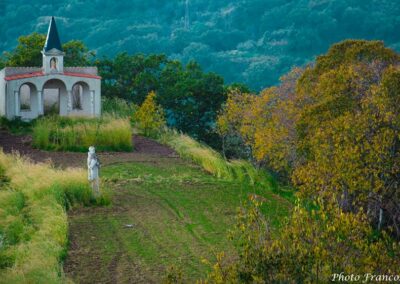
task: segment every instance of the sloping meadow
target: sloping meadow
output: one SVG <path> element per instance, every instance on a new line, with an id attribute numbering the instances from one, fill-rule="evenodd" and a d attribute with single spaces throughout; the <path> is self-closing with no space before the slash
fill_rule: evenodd
<path id="1" fill-rule="evenodd" d="M 38 148 L 46 150 L 65 151 L 70 151 L 85 152 L 89 146 L 95 145 L 97 150 L 102 151 L 131 151 L 133 146 L 132 143 L 132 133 L 129 119 L 119 118 L 110 115 L 106 115 L 99 118 L 82 118 L 78 117 L 72 118 L 67 118 L 58 116 L 42 118 L 35 122 L 33 129 L 33 145 Z"/>
<path id="2" fill-rule="evenodd" d="M 278 185 L 274 177 L 265 170 L 255 168 L 249 161 L 241 160 L 234 160 L 228 161 L 218 152 L 206 145 L 199 142 L 187 135 L 183 134 L 171 129 L 166 129 L 158 136 L 158 141 L 163 144 L 167 145 L 172 148 L 183 158 L 189 160 L 202 167 L 207 172 L 218 178 L 229 181 L 233 181 L 241 183 L 256 184 L 269 188 L 276 193 L 290 199 L 293 198 L 292 190 Z"/>
<path id="3" fill-rule="evenodd" d="M 66 254 L 68 225 L 67 220 L 66 209 L 75 204 L 89 204 L 95 202 L 87 183 L 85 170 L 77 169 L 57 170 L 46 164 L 34 164 L 18 156 L 6 155 L 0 151 L 0 283 L 60 283 L 65 281 L 60 263 Z"/>

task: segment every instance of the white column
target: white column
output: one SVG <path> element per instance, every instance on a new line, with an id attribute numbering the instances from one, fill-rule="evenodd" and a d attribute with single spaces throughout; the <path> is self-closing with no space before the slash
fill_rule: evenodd
<path id="1" fill-rule="evenodd" d="M 90 93 L 91 109 L 91 115 L 94 116 L 95 116 L 95 97 L 94 95 L 95 91 L 91 90 Z"/>
<path id="2" fill-rule="evenodd" d="M 37 91 L 38 109 L 38 115 L 43 115 L 44 113 L 43 100 L 42 91 Z"/>
<path id="3" fill-rule="evenodd" d="M 72 113 L 72 90 L 69 90 L 67 91 L 68 95 L 67 109 L 67 113 L 68 115 L 71 111 Z"/>
<path id="4" fill-rule="evenodd" d="M 20 112 L 19 94 L 19 91 L 14 91 L 15 107 L 15 116 L 19 116 Z"/>

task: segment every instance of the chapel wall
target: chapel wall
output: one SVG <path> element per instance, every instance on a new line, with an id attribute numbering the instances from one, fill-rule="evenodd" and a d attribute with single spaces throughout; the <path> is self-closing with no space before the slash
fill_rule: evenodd
<path id="1" fill-rule="evenodd" d="M 6 67 L 3 69 L 5 73 L 5 76 L 9 76 L 14 75 L 23 74 L 37 72 L 43 71 L 41 67 Z"/>
<path id="2" fill-rule="evenodd" d="M 64 72 L 77 73 L 87 74 L 92 75 L 97 75 L 98 71 L 97 67 L 64 67 Z"/>

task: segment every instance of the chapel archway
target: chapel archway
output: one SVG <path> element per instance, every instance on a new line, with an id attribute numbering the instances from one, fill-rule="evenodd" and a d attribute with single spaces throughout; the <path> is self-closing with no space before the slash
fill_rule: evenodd
<path id="1" fill-rule="evenodd" d="M 84 82 L 80 81 L 73 85 L 71 94 L 72 98 L 71 97 L 72 101 L 71 104 L 72 112 L 76 113 L 89 114 L 91 113 L 92 103 L 91 105 L 90 89 L 88 84 Z"/>
<path id="2" fill-rule="evenodd" d="M 35 84 L 29 82 L 25 82 L 19 86 L 19 90 L 15 92 L 15 100 L 16 98 L 15 105 L 16 109 L 15 110 L 15 115 L 20 117 L 23 119 L 33 119 L 39 115 L 39 108 L 38 93 Z"/>
<path id="3" fill-rule="evenodd" d="M 37 112 L 38 105 L 37 102 L 37 90 L 35 85 L 31 83 L 25 83 L 20 86 L 19 91 L 19 112 L 33 112 L 31 111 Z"/>
<path id="4" fill-rule="evenodd" d="M 68 112 L 68 99 L 66 86 L 64 82 L 58 79 L 49 79 L 43 86 L 43 107 L 44 115 L 66 115 Z"/>

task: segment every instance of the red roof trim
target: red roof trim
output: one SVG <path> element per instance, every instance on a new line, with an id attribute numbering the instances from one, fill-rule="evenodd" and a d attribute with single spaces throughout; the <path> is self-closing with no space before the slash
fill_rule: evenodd
<path id="1" fill-rule="evenodd" d="M 43 72 L 39 71 L 41 72 L 35 72 L 31 73 L 21 74 L 12 75 L 5 77 L 5 80 L 8 81 L 21 79 L 35 77 L 43 76 Z"/>
<path id="2" fill-rule="evenodd" d="M 36 77 L 45 76 L 45 74 L 44 73 L 40 71 L 41 72 L 35 72 L 23 74 L 10 75 L 10 76 L 5 77 L 5 80 L 8 81 L 16 80 L 21 79 Z M 96 75 L 80 73 L 65 72 L 65 73 L 58 74 L 60 75 L 76 77 L 90 78 L 97 79 L 101 79 L 101 77 Z"/>
<path id="3" fill-rule="evenodd" d="M 99 76 L 90 74 L 78 73 L 77 73 L 66 72 L 62 74 L 66 76 L 83 77 L 88 78 L 101 79 L 101 77 Z"/>

